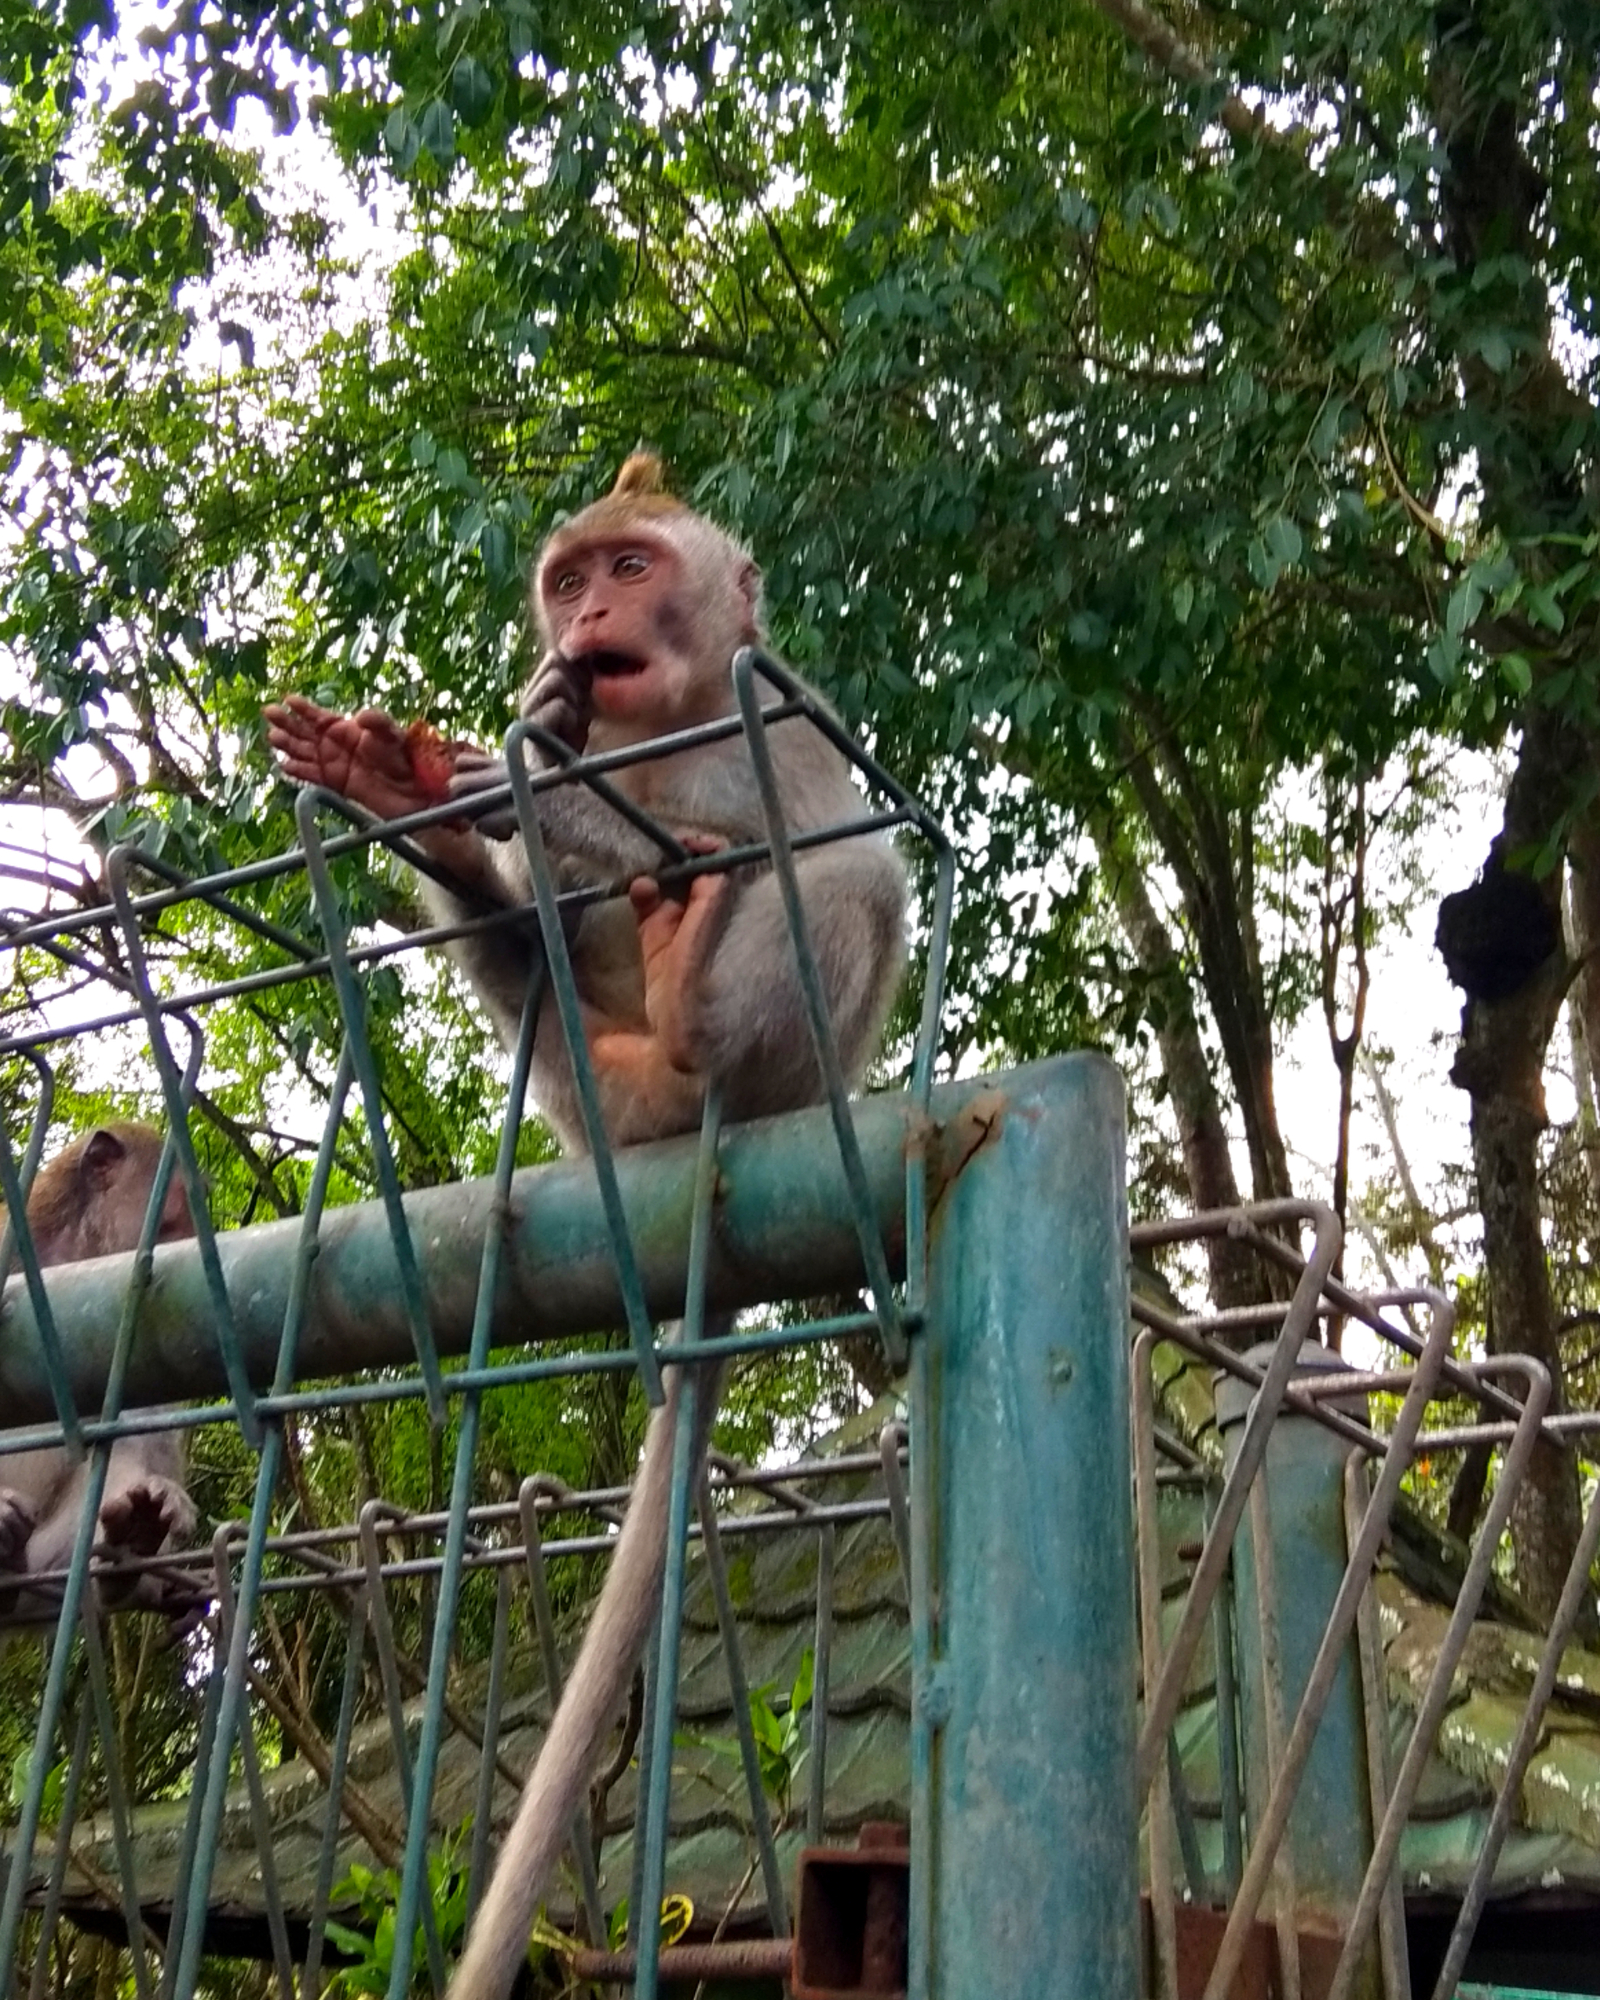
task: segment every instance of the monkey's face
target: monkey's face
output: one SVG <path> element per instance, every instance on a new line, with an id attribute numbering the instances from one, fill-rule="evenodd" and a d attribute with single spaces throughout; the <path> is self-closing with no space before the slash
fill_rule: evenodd
<path id="1" fill-rule="evenodd" d="M 644 525 L 556 544 L 546 556 L 539 571 L 539 613 L 546 636 L 555 651 L 588 674 L 595 716 L 630 729 L 658 733 L 726 710 L 729 704 L 727 666 L 732 653 L 750 631 L 745 599 L 722 572 L 723 564 L 709 565 L 693 547 L 684 548 L 658 526 Z"/>
<path id="2" fill-rule="evenodd" d="M 135 1248 L 140 1236 L 159 1152 L 148 1158 L 127 1157 L 106 1188 L 101 1206 L 86 1215 L 85 1242 L 79 1254 L 87 1256 L 114 1254 Z M 195 1226 L 180 1174 L 174 1171 L 165 1197 L 156 1241 L 166 1243 L 194 1237 Z"/>

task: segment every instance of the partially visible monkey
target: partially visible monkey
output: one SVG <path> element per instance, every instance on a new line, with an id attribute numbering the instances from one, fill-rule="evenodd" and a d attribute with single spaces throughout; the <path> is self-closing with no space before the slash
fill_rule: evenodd
<path id="1" fill-rule="evenodd" d="M 581 785 L 536 793 L 540 825 L 563 886 L 628 883 L 630 895 L 585 908 L 570 947 L 607 1135 L 616 1146 L 696 1129 L 713 1078 L 730 1121 L 797 1108 L 823 1095 L 789 929 L 770 868 L 694 878 L 681 902 L 662 896 L 657 845 Z M 739 646 L 764 640 L 760 572 L 746 550 L 664 490 L 660 461 L 643 453 L 626 462 L 613 490 L 550 536 L 535 565 L 530 600 L 545 652 L 522 697 L 521 712 L 576 752 L 616 750 L 735 713 L 729 666 Z M 450 1989 L 454 2000 L 503 2000 L 525 1954 L 534 1914 L 650 1630 L 660 1592 L 679 1370 L 668 1370 L 666 1402 L 651 1421 L 629 1510 L 599 1603 Z M 794 858 L 806 920 L 847 1078 L 857 1079 L 873 1054 L 904 963 L 905 871 L 891 844 L 876 835 L 806 850 Z M 413 757 L 416 736 L 376 710 L 342 718 L 294 696 L 267 711 L 269 740 L 289 776 L 335 789 L 383 818 L 418 810 L 440 797 Z M 747 743 L 741 734 L 613 771 L 610 781 L 696 853 L 765 840 L 765 827 Z M 794 834 L 858 818 L 863 805 L 843 755 L 804 717 L 788 717 L 767 729 L 785 821 Z M 428 851 L 470 891 L 506 905 L 527 905 L 532 888 L 511 811 L 496 811 L 472 830 L 440 828 L 423 837 Z M 454 947 L 504 1036 L 514 1033 L 537 947 L 506 929 Z M 586 1149 L 574 1084 L 553 1001 L 547 995 L 536 1033 L 532 1087 L 567 1150 Z M 507 780 L 503 760 L 455 747 L 450 792 L 460 798 Z M 423 890 L 441 921 L 462 922 L 472 911 L 427 882 Z M 702 1371 L 700 1447 L 714 1411 L 719 1371 Z"/>
<path id="2" fill-rule="evenodd" d="M 27 1200 L 27 1218 L 40 1263 L 49 1267 L 136 1249 L 163 1145 L 161 1134 L 143 1123 L 115 1123 L 97 1127 L 73 1141 L 39 1170 Z M 189 1539 L 197 1516 L 184 1484 L 183 1434 L 169 1431 L 120 1438 L 112 1444 L 98 1518 L 96 1547 L 110 1553 L 149 1557 Z M 29 1575 L 66 1568 L 71 1556 L 85 1497 L 89 1461 L 74 1462 L 62 1445 L 0 1454 L 0 1574 Z M 158 1242 L 193 1236 L 194 1224 L 180 1179 L 172 1176 L 159 1224 Z M 130 1601 L 144 1601 L 136 1584 Z"/>

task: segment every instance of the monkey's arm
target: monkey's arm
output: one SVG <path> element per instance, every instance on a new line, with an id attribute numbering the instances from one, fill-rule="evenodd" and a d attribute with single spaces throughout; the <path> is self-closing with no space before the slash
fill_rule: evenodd
<path id="1" fill-rule="evenodd" d="M 384 712 L 369 708 L 347 717 L 328 710 L 302 696 L 291 694 L 281 703 L 264 707 L 268 743 L 288 779 L 334 791 L 383 821 L 397 819 L 442 803 L 443 784 L 426 785 L 416 767 L 416 737 Z M 416 845 L 450 871 L 463 886 L 505 900 L 489 850 L 478 833 L 462 826 L 436 825 L 412 835 Z M 464 753 L 458 747 L 439 746 L 437 757 L 447 766 Z"/>
<path id="2" fill-rule="evenodd" d="M 534 793 L 534 804 L 543 837 L 553 856 L 575 860 L 597 879 L 621 882 L 659 870 L 668 856 L 654 839 L 577 781 L 567 785 Z M 510 783 L 506 760 L 475 749 L 459 752 L 450 785 L 450 796 L 463 799 Z M 476 819 L 478 831 L 496 841 L 508 841 L 518 833 L 515 807 L 509 803 Z"/>

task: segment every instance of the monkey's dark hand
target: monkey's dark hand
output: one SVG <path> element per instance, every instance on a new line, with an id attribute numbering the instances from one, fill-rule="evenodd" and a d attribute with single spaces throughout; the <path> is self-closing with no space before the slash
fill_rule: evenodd
<path id="1" fill-rule="evenodd" d="M 0 1572 L 21 1573 L 26 1569 L 25 1552 L 29 1540 L 37 1524 L 37 1514 L 31 1502 L 11 1489 L 0 1487 Z"/>
<path id="2" fill-rule="evenodd" d="M 584 750 L 592 717 L 591 676 L 583 665 L 551 651 L 536 670 L 520 702 L 521 718 L 548 732 L 577 754 Z M 506 760 L 475 749 L 458 750 L 450 790 L 451 796 L 464 799 L 509 783 Z M 518 831 L 515 807 L 509 802 L 474 819 L 478 832 L 496 840 L 508 840 Z M 535 749 L 534 756 L 541 767 L 548 760 Z"/>
<path id="3" fill-rule="evenodd" d="M 197 1521 L 196 1508 L 183 1487 L 165 1476 L 151 1471 L 106 1495 L 100 1509 L 98 1546 L 107 1553 L 152 1557 L 169 1544 L 181 1546 L 191 1538 Z"/>
<path id="4" fill-rule="evenodd" d="M 482 792 L 504 787 L 510 782 L 506 759 L 478 749 L 466 749 L 457 754 L 454 772 L 448 785 L 451 798 L 467 800 Z M 472 824 L 479 833 L 498 841 L 510 840 L 517 830 L 517 817 L 514 803 L 508 800 L 504 804 L 473 818 Z"/>
<path id="5" fill-rule="evenodd" d="M 535 671 L 520 701 L 521 718 L 551 733 L 574 752 L 581 753 L 585 748 L 593 715 L 591 671 L 582 661 L 575 661 L 553 651 L 547 654 Z"/>

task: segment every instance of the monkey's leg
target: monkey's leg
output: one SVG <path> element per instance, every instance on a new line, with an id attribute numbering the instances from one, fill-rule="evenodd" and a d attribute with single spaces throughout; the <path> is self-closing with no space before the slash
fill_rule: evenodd
<path id="1" fill-rule="evenodd" d="M 769 872 L 741 886 L 731 900 L 724 928 L 703 971 L 686 1039 L 700 1069 L 722 1081 L 729 1118 L 741 1119 L 787 1110 L 819 1098 L 822 1089 L 794 946 L 776 878 Z M 870 1056 L 903 967 L 904 878 L 894 850 L 875 843 L 849 842 L 794 857 L 809 941 L 818 968 L 845 1079 L 853 1080 Z"/>
<path id="2" fill-rule="evenodd" d="M 619 1030 L 590 1037 L 590 1049 L 605 1127 L 615 1145 L 624 1146 L 671 1132 L 689 1131 L 698 1123 L 703 1106 L 704 1080 L 681 1070 L 672 1060 L 659 1036 L 652 1032 Z"/>
<path id="3" fill-rule="evenodd" d="M 664 898 L 652 877 L 637 878 L 630 886 L 630 899 L 637 919 L 644 970 L 646 1014 L 665 1059 L 678 1071 L 695 1074 L 700 1051 L 696 1034 L 704 1004 L 704 987 L 707 970 L 727 923 L 734 886 L 726 876 L 700 876 L 691 881 L 685 901 Z"/>

